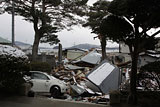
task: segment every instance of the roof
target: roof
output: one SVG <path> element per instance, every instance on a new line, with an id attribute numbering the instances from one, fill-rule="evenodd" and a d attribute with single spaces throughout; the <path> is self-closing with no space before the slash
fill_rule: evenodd
<path id="1" fill-rule="evenodd" d="M 76 50 L 77 52 L 77 50 L 85 52 L 86 52 L 88 51 L 84 49 L 74 48 L 68 48 L 64 50 Z"/>
<path id="2" fill-rule="evenodd" d="M 149 51 L 140 53 L 140 56 L 149 56 L 155 58 L 160 58 L 160 53 L 156 51 L 148 50 Z"/>
<path id="3" fill-rule="evenodd" d="M 99 64 L 100 60 L 101 62 L 101 56 L 103 55 L 99 54 L 96 50 L 94 50 L 92 51 L 83 57 L 79 60 L 74 62 L 75 63 L 81 62 L 81 61 L 91 64 L 95 64 L 93 65 L 98 64 Z"/>
<path id="4" fill-rule="evenodd" d="M 100 62 L 101 58 L 101 54 L 97 53 L 97 51 L 95 50 L 91 52 L 82 58 L 81 60 L 88 63 L 94 64 L 98 64 Z"/>
<path id="5" fill-rule="evenodd" d="M 11 44 L 11 41 L 8 40 L 1 37 L 0 38 L 0 44 Z"/>

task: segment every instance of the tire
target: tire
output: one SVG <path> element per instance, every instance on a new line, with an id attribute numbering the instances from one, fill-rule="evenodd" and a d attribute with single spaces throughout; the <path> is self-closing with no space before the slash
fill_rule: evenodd
<path id="1" fill-rule="evenodd" d="M 53 86 L 53 88 L 52 86 L 50 90 L 51 96 L 51 97 L 55 98 L 59 98 L 61 94 L 60 88 L 57 86 Z"/>
<path id="2" fill-rule="evenodd" d="M 29 91 L 27 96 L 30 97 L 34 97 L 35 96 L 35 92 L 33 91 Z"/>

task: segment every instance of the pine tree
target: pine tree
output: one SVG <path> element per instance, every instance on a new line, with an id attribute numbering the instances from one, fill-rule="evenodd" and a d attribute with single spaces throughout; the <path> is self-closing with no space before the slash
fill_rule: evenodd
<path id="1" fill-rule="evenodd" d="M 137 102 L 136 82 L 137 78 L 137 63 L 139 55 L 139 53 L 144 51 L 148 49 L 154 49 L 155 47 L 156 41 L 157 43 L 155 36 L 159 34 L 160 30 L 151 35 L 147 34 L 148 30 L 155 29 L 160 27 L 160 16 L 159 12 L 160 8 L 160 1 L 158 0 L 113 0 L 110 5 L 108 9 L 108 11 L 112 14 L 108 15 L 105 19 L 103 19 L 100 29 L 100 32 L 107 37 L 112 40 L 118 42 L 118 43 L 122 41 L 123 42 L 129 46 L 132 63 L 130 77 L 130 94 L 128 98 L 128 103 L 132 104 L 136 104 Z"/>
<path id="2" fill-rule="evenodd" d="M 83 23 L 83 22 L 84 21 L 76 16 L 81 16 L 85 14 L 85 11 L 87 11 L 87 6 L 86 4 L 88 0 L 14 0 L 15 8 L 15 14 L 20 16 L 24 17 L 25 20 L 32 23 L 33 24 L 34 32 L 35 32 L 34 39 L 33 48 L 32 50 L 33 60 L 35 60 L 38 52 L 38 48 L 40 41 L 45 43 L 48 42 L 51 44 L 55 44 L 59 42 L 58 36 L 59 35 L 55 34 L 63 29 L 70 29 L 71 26 Z M 4 9 L 9 13 L 11 13 L 12 9 L 12 2 L 11 0 L 7 0 L 7 7 Z"/>
<path id="3" fill-rule="evenodd" d="M 93 4 L 94 5 L 90 7 L 90 10 L 88 14 L 86 15 L 88 16 L 87 23 L 86 23 L 82 26 L 86 27 L 90 27 L 92 29 L 92 33 L 94 33 L 98 35 L 97 37 L 100 39 L 101 46 L 102 52 L 102 60 L 106 59 L 106 38 L 107 40 L 106 36 L 103 35 L 99 33 L 99 28 L 101 21 L 108 13 L 108 12 L 107 10 L 110 3 L 110 2 L 104 0 L 100 0 L 96 2 Z"/>

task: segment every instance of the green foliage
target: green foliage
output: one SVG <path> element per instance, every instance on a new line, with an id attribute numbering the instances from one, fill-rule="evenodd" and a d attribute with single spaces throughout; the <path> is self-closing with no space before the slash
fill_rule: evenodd
<path id="1" fill-rule="evenodd" d="M 86 27 L 90 27 L 92 30 L 92 32 L 98 34 L 99 32 L 98 31 L 101 21 L 105 15 L 106 16 L 108 13 L 108 11 L 107 10 L 110 3 L 111 2 L 107 1 L 100 0 L 98 1 L 97 2 L 92 5 L 94 6 L 90 6 L 89 13 L 88 11 L 87 17 L 88 15 L 87 23 L 86 23 L 82 26 Z"/>
<path id="2" fill-rule="evenodd" d="M 29 64 L 31 72 L 32 71 L 40 71 L 50 73 L 51 71 L 51 66 L 46 62 L 39 62 L 35 61 L 37 62 L 34 61 Z"/>
<path id="3" fill-rule="evenodd" d="M 28 61 L 24 58 L 18 57 L 18 58 L 8 55 L 0 55 L 0 69 L 1 67 L 0 74 L 0 89 L 1 89 L 6 92 L 12 93 L 16 93 L 22 84 L 25 82 L 23 78 L 24 73 L 28 70 L 29 70 L 28 65 L 27 67 Z"/>
<path id="4" fill-rule="evenodd" d="M 14 0 L 15 8 L 15 14 L 20 16 L 24 17 L 25 20 L 30 22 L 34 24 L 34 28 L 35 32 L 38 31 L 39 35 L 39 37 L 43 43 L 45 42 L 49 42 L 51 45 L 54 44 L 58 43 L 59 41 L 57 37 L 56 33 L 63 29 L 71 29 L 69 28 L 73 25 L 76 25 L 83 22 L 80 18 L 76 18 L 75 15 L 84 15 L 86 10 L 87 6 L 86 4 L 88 0 Z M 6 1 L 8 5 L 5 9 L 8 13 L 11 13 L 12 9 L 12 5 L 11 1 Z"/>
<path id="5" fill-rule="evenodd" d="M 49 25 L 43 29 L 43 31 L 44 29 L 46 33 L 44 33 L 44 34 L 40 41 L 42 43 L 50 43 L 48 44 L 53 45 L 58 43 L 61 41 L 58 39 L 58 35 L 54 34 L 58 32 L 56 30 L 57 28 Z"/>
<path id="6" fill-rule="evenodd" d="M 130 23 L 128 23 L 125 19 L 125 18 L 110 14 L 102 21 L 102 23 L 100 27 L 100 32 L 102 35 L 106 35 L 109 39 L 115 41 L 119 43 L 121 41 L 126 41 L 126 39 L 133 38 L 133 28 Z"/>
<path id="7" fill-rule="evenodd" d="M 147 30 L 151 28 L 155 28 L 159 27 L 160 23 L 159 24 L 160 20 L 159 10 L 160 8 L 160 1 L 158 0 L 114 0 L 109 7 L 108 11 L 114 14 L 121 16 L 125 16 L 129 19 L 133 19 L 131 21 L 135 24 L 137 23 L 143 30 Z"/>
<path id="8" fill-rule="evenodd" d="M 159 28 L 160 16 L 158 13 L 159 8 L 160 10 L 160 4 L 159 0 L 114 0 L 109 4 L 108 10 L 111 14 L 104 18 L 101 24 L 100 30 L 99 31 L 108 38 L 114 41 L 119 42 L 121 41 L 128 45 L 130 47 L 137 47 L 138 53 L 139 53 L 148 49 L 154 49 L 155 45 L 157 42 L 155 38 L 155 37 L 159 32 L 160 34 L 160 30 L 155 33 L 156 34 L 148 35 L 147 32 L 153 28 Z M 131 53 L 132 52 L 135 50 L 133 48 L 129 48 L 131 49 Z M 141 30 L 138 29 L 141 28 Z"/>
<path id="9" fill-rule="evenodd" d="M 55 6 L 53 7 L 60 5 L 62 3 L 61 0 L 53 0 L 55 1 L 51 0 L 46 0 L 45 3 L 49 4 Z"/>

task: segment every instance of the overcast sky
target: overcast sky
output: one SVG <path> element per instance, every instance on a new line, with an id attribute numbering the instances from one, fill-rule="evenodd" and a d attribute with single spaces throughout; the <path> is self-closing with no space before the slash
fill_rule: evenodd
<path id="1" fill-rule="evenodd" d="M 58 33 L 59 37 L 57 38 L 59 38 L 61 42 L 60 42 L 63 46 L 64 47 L 68 47 L 79 44 L 87 43 L 91 44 L 100 45 L 99 40 L 97 39 L 94 40 L 93 37 L 97 35 L 93 34 L 91 34 L 91 30 L 90 29 L 76 26 L 72 28 L 74 29 L 70 31 L 64 30 L 63 31 Z M 16 16 L 15 19 L 15 41 L 19 41 L 31 44 L 33 44 L 34 38 L 34 33 L 32 24 L 21 19 L 23 19 L 23 18 L 19 16 Z M 0 37 L 2 37 L 11 41 L 11 15 L 5 14 L 1 15 L 0 16 Z M 89 4 L 93 4 L 93 3 L 98 0 L 89 0 Z M 51 45 L 47 44 L 40 44 L 40 46 L 44 46 L 47 47 Z M 109 46 L 115 46 L 115 44 L 108 43 Z M 53 47 L 55 46 L 50 46 Z"/>

